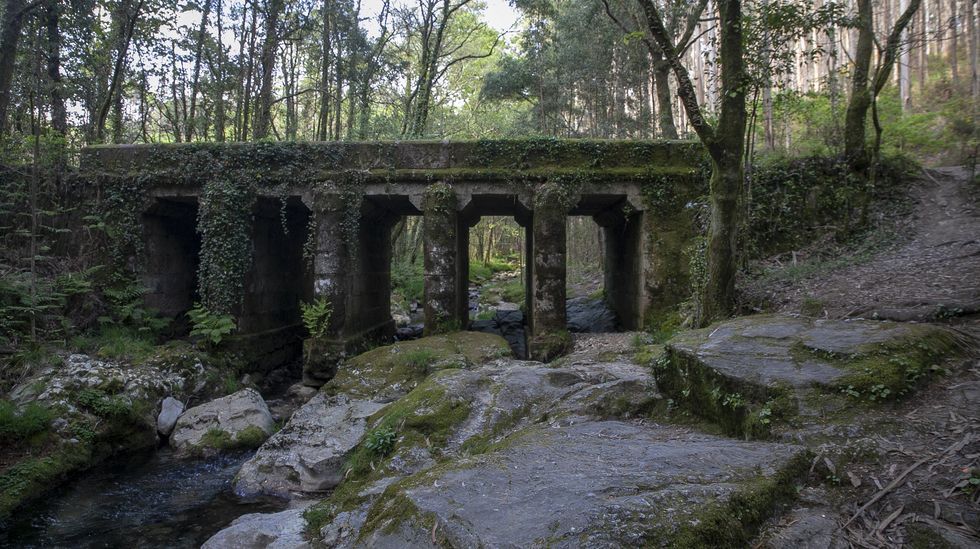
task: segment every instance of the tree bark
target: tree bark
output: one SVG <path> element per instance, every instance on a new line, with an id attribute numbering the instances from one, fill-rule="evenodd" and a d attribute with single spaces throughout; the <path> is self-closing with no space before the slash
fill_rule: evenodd
<path id="1" fill-rule="evenodd" d="M 210 14 L 211 4 L 211 0 L 205 0 L 205 1 L 199 26 L 194 58 L 191 89 L 190 106 L 189 114 L 186 121 L 185 138 L 185 142 L 191 142 L 193 138 L 195 130 L 196 116 L 197 96 L 199 91 L 200 70 L 208 19 Z"/>
<path id="2" fill-rule="evenodd" d="M 24 19 L 30 9 L 23 0 L 7 0 L 4 8 L 2 28 L 0 32 L 0 135 L 7 132 L 7 113 L 10 101 L 10 94 L 19 42 Z"/>
<path id="3" fill-rule="evenodd" d="M 851 96 L 845 116 L 845 156 L 852 172 L 864 172 L 868 164 L 865 129 L 868 110 L 871 104 L 871 94 L 868 88 L 871 62 L 874 46 L 873 11 L 872 0 L 858 0 L 858 11 L 856 22 L 858 37 L 851 83 Z"/>
<path id="4" fill-rule="evenodd" d="M 130 2 L 124 2 L 120 8 L 119 18 L 117 54 L 112 75 L 106 97 L 98 113 L 95 136 L 97 141 L 102 141 L 109 111 L 117 101 L 121 101 L 121 90 L 129 47 L 133 36 L 134 30 L 145 0 L 139 0 L 134 9 L 129 13 Z"/>
<path id="5" fill-rule="evenodd" d="M 735 300 L 736 249 L 739 203 L 744 173 L 743 158 L 747 112 L 745 108 L 746 80 L 743 55 L 741 0 L 718 0 L 719 21 L 719 52 L 721 67 L 721 110 L 717 125 L 713 127 L 704 119 L 697 97 L 697 93 L 683 64 L 653 0 L 639 0 L 644 11 L 650 31 L 672 69 L 678 82 L 678 94 L 691 124 L 711 157 L 710 202 L 711 215 L 707 239 L 707 275 L 698 297 L 699 309 L 695 323 L 702 327 L 714 320 L 727 317 L 734 312 Z"/>
<path id="6" fill-rule="evenodd" d="M 330 13 L 328 5 L 328 0 L 324 0 L 322 8 L 321 47 L 320 88 L 320 101 L 316 140 L 321 141 L 327 141 L 329 132 L 330 98 L 330 57 L 332 53 L 330 35 Z"/>
<path id="7" fill-rule="evenodd" d="M 61 64 L 60 53 L 61 48 L 60 15 L 60 7 L 57 0 L 48 0 L 45 9 L 45 21 L 47 44 L 47 70 L 50 88 L 51 122 L 52 128 L 63 136 L 67 134 L 68 128 L 66 107 L 62 90 Z"/>
<path id="8" fill-rule="evenodd" d="M 284 0 L 268 0 L 265 24 L 265 33 L 260 60 L 262 72 L 260 89 L 258 97 L 258 110 L 253 129 L 253 139 L 258 140 L 268 137 L 271 130 L 273 96 L 273 78 L 276 61 L 275 57 L 277 52 L 279 43 L 278 26 L 279 17 L 284 7 Z"/>
<path id="9" fill-rule="evenodd" d="M 951 37 L 947 54 L 948 55 L 952 74 L 952 79 L 954 86 L 958 86 L 960 77 L 959 75 L 958 60 L 958 0 L 950 0 L 950 23 Z"/>

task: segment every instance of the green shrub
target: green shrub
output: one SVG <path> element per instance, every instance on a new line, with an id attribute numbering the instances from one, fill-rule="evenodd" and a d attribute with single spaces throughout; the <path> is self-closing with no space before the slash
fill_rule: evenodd
<path id="1" fill-rule="evenodd" d="M 370 452 L 376 456 L 384 456 L 391 452 L 394 447 L 397 437 L 396 433 L 391 427 L 380 427 L 371 431 L 365 438 L 364 445 Z"/>
<path id="2" fill-rule="evenodd" d="M 51 410 L 37 403 L 29 403 L 19 412 L 15 404 L 6 400 L 0 400 L 0 443 L 7 444 L 12 444 L 29 439 L 48 430 L 52 419 L 54 415 Z"/>
<path id="3" fill-rule="evenodd" d="M 104 359 L 121 359 L 139 361 L 150 357 L 155 352 L 155 346 L 150 334 L 129 326 L 114 324 L 108 324 L 103 326 L 94 334 L 84 335 L 73 338 L 71 342 L 73 347 L 84 353 L 94 355 Z"/>
<path id="4" fill-rule="evenodd" d="M 424 293 L 424 275 L 422 262 L 410 263 L 404 262 L 393 264 L 391 273 L 392 287 L 392 293 L 399 295 L 406 301 L 422 301 Z"/>
<path id="5" fill-rule="evenodd" d="M 329 300 L 323 296 L 319 296 L 310 303 L 300 302 L 303 323 L 310 337 L 316 339 L 321 339 L 326 335 L 329 328 L 332 312 L 332 306 Z"/>
<path id="6" fill-rule="evenodd" d="M 207 341 L 212 345 L 219 345 L 226 335 L 230 334 L 237 328 L 233 318 L 229 315 L 222 315 L 213 313 L 209 311 L 200 304 L 196 304 L 187 314 L 191 321 L 193 327 L 190 335 L 193 337 L 199 337 Z"/>

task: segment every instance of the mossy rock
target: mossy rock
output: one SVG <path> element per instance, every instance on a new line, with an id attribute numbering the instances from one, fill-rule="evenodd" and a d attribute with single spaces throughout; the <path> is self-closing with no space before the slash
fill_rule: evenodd
<path id="1" fill-rule="evenodd" d="M 758 527 L 796 494 L 796 486 L 808 468 L 809 456 L 802 448 L 780 444 L 739 441 L 691 433 L 686 430 L 663 426 L 644 426 L 618 421 L 603 421 L 553 427 L 543 426 L 520 431 L 487 453 L 439 465 L 390 485 L 370 506 L 356 541 L 368 546 L 407 546 L 420 539 L 442 546 L 611 546 L 732 547 L 748 545 Z M 600 456 L 602 465 L 596 468 L 596 456 Z"/>
<path id="2" fill-rule="evenodd" d="M 574 350 L 574 342 L 570 333 L 564 330 L 556 332 L 541 334 L 533 337 L 529 343 L 531 359 L 541 362 L 550 362 L 556 359 L 569 354 Z"/>
<path id="3" fill-rule="evenodd" d="M 668 342 L 666 355 L 652 364 L 658 385 L 665 394 L 701 417 L 717 423 L 728 433 L 739 436 L 766 437 L 776 420 L 788 420 L 801 412 L 808 412 L 808 401 L 832 399 L 835 409 L 844 410 L 905 396 L 933 372 L 941 370 L 945 362 L 962 354 L 967 344 L 964 336 L 940 326 L 870 321 L 835 321 L 773 315 L 758 315 L 719 323 L 705 329 L 680 333 Z"/>
<path id="4" fill-rule="evenodd" d="M 322 388 L 329 394 L 345 394 L 351 397 L 378 400 L 407 394 L 433 372 L 449 368 L 465 368 L 499 358 L 509 356 L 511 351 L 505 339 L 497 335 L 477 332 L 452 332 L 376 348 L 350 359 L 342 365 L 334 378 Z"/>

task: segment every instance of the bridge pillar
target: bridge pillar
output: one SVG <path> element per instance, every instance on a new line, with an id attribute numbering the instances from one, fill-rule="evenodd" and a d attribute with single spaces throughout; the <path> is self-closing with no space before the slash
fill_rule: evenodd
<path id="1" fill-rule="evenodd" d="M 347 243 L 342 240 L 340 230 L 343 220 L 343 209 L 339 197 L 328 195 L 315 196 L 315 203 L 312 214 L 314 218 L 314 230 L 313 291 L 314 299 L 326 299 L 332 310 L 326 336 L 320 339 L 309 338 L 304 343 L 304 361 L 303 380 L 306 385 L 320 386 L 332 378 L 343 355 L 344 347 L 342 333 L 346 317 L 347 299 L 346 291 L 350 260 Z"/>
<path id="2" fill-rule="evenodd" d="M 423 209 L 424 283 L 424 334 L 428 335 L 465 328 L 468 305 L 467 277 L 468 265 L 468 229 L 460 218 L 457 198 L 454 190 L 447 183 L 431 184 L 426 190 Z"/>
<path id="3" fill-rule="evenodd" d="M 553 183 L 547 183 L 536 192 L 532 224 L 532 243 L 528 247 L 531 251 L 531 280 L 532 284 L 530 309 L 531 327 L 530 355 L 535 360 L 548 361 L 564 354 L 570 349 L 571 341 L 567 331 L 566 304 L 566 226 L 569 200 L 562 195 L 568 191 Z"/>

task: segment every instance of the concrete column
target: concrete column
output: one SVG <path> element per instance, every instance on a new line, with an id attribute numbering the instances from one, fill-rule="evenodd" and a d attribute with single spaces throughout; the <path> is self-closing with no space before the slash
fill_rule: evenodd
<path id="1" fill-rule="evenodd" d="M 331 195 L 316 196 L 312 214 L 315 223 L 313 273 L 313 295 L 315 299 L 326 298 L 333 308 L 327 337 L 320 340 L 307 339 L 304 343 L 303 383 L 307 385 L 321 386 L 334 376 L 345 349 L 342 333 L 347 315 L 347 288 L 351 263 L 347 245 L 342 236 L 343 209 L 339 197 Z"/>
<path id="2" fill-rule="evenodd" d="M 530 306 L 533 322 L 530 346 L 531 357 L 536 360 L 549 361 L 571 350 L 571 338 L 567 331 L 566 304 L 566 219 L 571 200 L 565 194 L 569 191 L 554 183 L 548 183 L 539 188 L 536 194 L 532 225 L 533 240 L 532 299 Z"/>
<path id="3" fill-rule="evenodd" d="M 452 187 L 445 183 L 435 183 L 428 187 L 425 194 L 423 213 L 424 266 L 425 270 L 424 307 L 424 331 L 425 335 L 461 329 L 465 327 L 465 304 L 461 306 L 460 301 L 466 302 L 467 294 L 459 290 L 464 283 L 461 279 L 468 266 L 462 266 L 468 259 L 459 255 L 465 248 L 459 241 L 468 232 L 462 229 L 457 208 L 457 197 Z"/>

